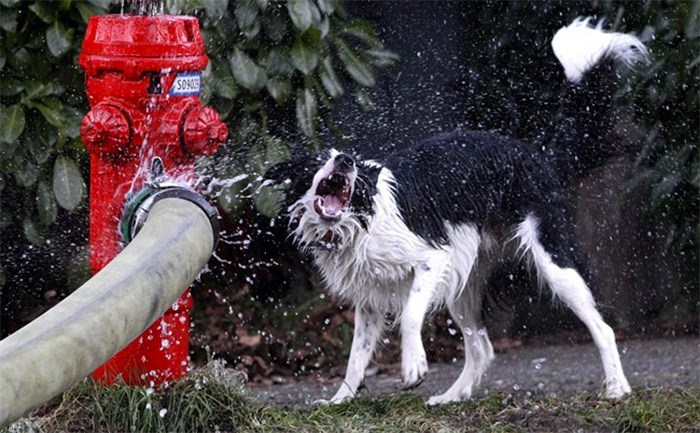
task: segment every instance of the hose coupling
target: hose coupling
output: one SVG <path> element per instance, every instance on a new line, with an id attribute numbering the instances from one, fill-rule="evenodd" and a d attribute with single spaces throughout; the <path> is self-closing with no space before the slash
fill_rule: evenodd
<path id="1" fill-rule="evenodd" d="M 162 160 L 158 157 L 154 157 L 152 162 L 149 180 L 140 191 L 128 197 L 123 209 L 122 215 L 119 225 L 122 246 L 125 246 L 133 240 L 145 223 L 154 204 L 163 199 L 170 198 L 178 198 L 192 202 L 202 210 L 208 218 L 212 228 L 213 242 L 212 252 L 217 248 L 220 232 L 218 211 L 203 196 L 192 190 L 169 180 L 164 173 Z"/>

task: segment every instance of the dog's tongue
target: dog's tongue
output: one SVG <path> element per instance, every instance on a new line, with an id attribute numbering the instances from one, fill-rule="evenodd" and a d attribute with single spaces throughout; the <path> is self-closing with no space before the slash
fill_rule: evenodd
<path id="1" fill-rule="evenodd" d="M 341 212 L 342 205 L 341 201 L 336 197 L 332 195 L 325 196 L 323 201 L 323 205 L 325 212 L 329 215 L 335 215 Z"/>

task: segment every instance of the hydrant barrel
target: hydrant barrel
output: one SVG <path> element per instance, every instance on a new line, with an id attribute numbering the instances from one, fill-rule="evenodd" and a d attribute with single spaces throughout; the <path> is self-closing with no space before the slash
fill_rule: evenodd
<path id="1" fill-rule="evenodd" d="M 201 88 L 201 72 L 208 63 L 197 18 L 187 16 L 141 16 L 103 15 L 90 17 L 78 63 L 86 72 L 86 92 L 92 109 L 83 120 L 81 131 L 83 142 L 91 153 L 90 242 L 90 261 L 93 271 L 97 272 L 118 254 L 121 248 L 117 226 L 128 193 L 138 191 L 145 181 L 145 168 L 153 157 L 160 157 L 167 173 L 179 179 L 193 179 L 194 163 L 198 157 L 212 153 L 227 139 L 228 129 L 214 109 L 203 107 L 199 99 Z M 120 376 L 128 383 L 138 384 L 159 383 L 179 377 L 188 371 L 189 313 L 193 303 L 189 289 L 168 312 L 128 346 L 94 373 L 98 380 L 110 383 Z"/>

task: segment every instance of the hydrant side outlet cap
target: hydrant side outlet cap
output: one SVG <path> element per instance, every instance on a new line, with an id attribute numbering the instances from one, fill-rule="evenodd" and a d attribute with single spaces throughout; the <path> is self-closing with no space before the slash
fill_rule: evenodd
<path id="1" fill-rule="evenodd" d="M 80 131 L 84 145 L 88 148 L 89 151 L 107 155 L 116 155 L 124 151 L 129 145 L 131 138 L 131 130 L 130 121 L 124 111 L 117 107 L 108 103 L 103 102 L 95 106 L 82 120 Z"/>

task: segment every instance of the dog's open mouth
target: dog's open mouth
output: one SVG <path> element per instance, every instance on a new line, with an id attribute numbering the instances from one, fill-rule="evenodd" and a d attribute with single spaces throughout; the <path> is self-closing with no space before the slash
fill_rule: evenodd
<path id="1" fill-rule="evenodd" d="M 340 220 L 342 214 L 349 206 L 351 195 L 351 181 L 347 174 L 336 172 L 321 180 L 316 189 L 316 199 L 314 203 L 314 210 L 321 218 L 330 222 L 336 222 Z"/>

